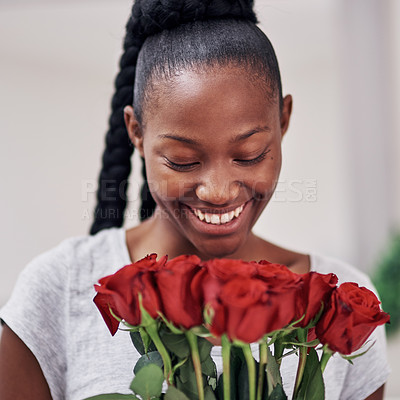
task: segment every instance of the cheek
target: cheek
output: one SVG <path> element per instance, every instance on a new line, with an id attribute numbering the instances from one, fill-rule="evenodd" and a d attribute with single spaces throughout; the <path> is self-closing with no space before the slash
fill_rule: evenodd
<path id="1" fill-rule="evenodd" d="M 275 189 L 278 182 L 279 177 L 281 168 L 281 155 L 280 151 L 274 154 L 269 156 L 257 169 L 253 171 L 251 176 L 246 183 L 245 183 L 247 187 L 251 187 L 253 197 L 260 199 L 270 198 Z"/>
<path id="2" fill-rule="evenodd" d="M 162 164 L 162 162 L 154 162 L 149 161 L 149 167 L 146 162 L 147 177 L 150 190 L 155 200 L 164 201 L 173 201 L 178 199 L 182 201 L 186 197 L 191 198 L 194 191 L 195 184 L 192 180 L 183 177 Z"/>

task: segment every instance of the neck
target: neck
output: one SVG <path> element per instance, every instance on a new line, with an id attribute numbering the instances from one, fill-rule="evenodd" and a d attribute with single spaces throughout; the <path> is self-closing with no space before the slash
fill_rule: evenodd
<path id="1" fill-rule="evenodd" d="M 178 228 L 172 223 L 168 217 L 159 212 L 155 212 L 153 216 L 138 226 L 127 233 L 127 245 L 133 262 L 151 253 L 156 253 L 160 256 L 167 254 L 170 259 L 183 254 L 193 254 L 204 260 L 212 258 L 221 258 L 242 259 L 248 261 L 255 260 L 260 252 L 258 248 L 261 240 L 250 231 L 245 242 L 234 252 L 230 254 L 210 254 L 202 251 L 194 246 L 186 237 L 182 235 Z"/>

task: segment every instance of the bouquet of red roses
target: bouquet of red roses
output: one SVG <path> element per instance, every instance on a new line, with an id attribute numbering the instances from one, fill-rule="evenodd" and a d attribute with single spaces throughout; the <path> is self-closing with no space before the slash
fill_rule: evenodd
<path id="1" fill-rule="evenodd" d="M 131 385 L 132 395 L 99 395 L 90 399 L 183 399 L 224 399 L 274 400 L 287 399 L 283 389 L 280 368 L 282 358 L 297 352 L 299 361 L 292 400 L 324 399 L 323 372 L 330 357 L 336 352 L 349 360 L 364 353 L 348 356 L 361 347 L 376 327 L 389 321 L 390 317 L 380 309 L 380 302 L 371 291 L 354 283 L 345 283 L 339 286 L 336 275 L 311 272 L 301 275 L 291 272 L 286 266 L 265 261 L 253 262 L 225 259 L 216 259 L 203 262 L 196 256 L 181 256 L 168 261 L 166 256 L 158 260 L 155 253 L 133 264 L 125 266 L 114 274 L 100 279 L 94 301 L 113 336 L 121 323 L 129 330 L 134 345 L 141 355 L 134 368 L 135 376 Z M 223 373 L 219 378 L 210 353 L 213 343 L 222 344 Z M 259 343 L 259 363 L 253 357 L 250 343 Z M 167 386 L 166 394 L 161 392 L 165 382 Z"/>

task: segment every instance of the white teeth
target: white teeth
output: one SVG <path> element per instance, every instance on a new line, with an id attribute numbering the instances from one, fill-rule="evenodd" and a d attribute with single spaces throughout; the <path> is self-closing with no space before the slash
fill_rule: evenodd
<path id="1" fill-rule="evenodd" d="M 211 214 L 211 224 L 215 224 L 219 225 L 220 223 L 220 216 L 216 214 Z"/>
<path id="2" fill-rule="evenodd" d="M 203 213 L 199 210 L 197 210 L 197 214 L 196 214 L 201 221 L 203 221 L 205 217 Z"/>
<path id="3" fill-rule="evenodd" d="M 227 213 L 223 214 L 222 214 L 220 218 L 221 222 L 221 224 L 224 224 L 230 221 L 229 214 Z"/>
<path id="4" fill-rule="evenodd" d="M 235 216 L 236 218 L 240 215 L 244 208 L 244 205 L 241 205 L 234 210 L 227 213 L 221 214 L 216 214 L 204 213 L 201 211 L 197 209 L 193 210 L 195 215 L 202 221 L 204 220 L 208 223 L 215 224 L 215 225 L 224 224 L 230 222 Z"/>

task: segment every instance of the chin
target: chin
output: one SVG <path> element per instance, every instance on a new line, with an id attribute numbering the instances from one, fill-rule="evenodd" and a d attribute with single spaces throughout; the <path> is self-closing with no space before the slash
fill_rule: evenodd
<path id="1" fill-rule="evenodd" d="M 205 259 L 220 258 L 228 258 L 237 252 L 241 247 L 243 243 L 240 241 L 239 243 L 235 243 L 224 238 L 219 239 L 214 237 L 212 240 L 204 242 L 200 245 L 195 246 L 199 252 L 202 259 L 207 260 Z"/>

